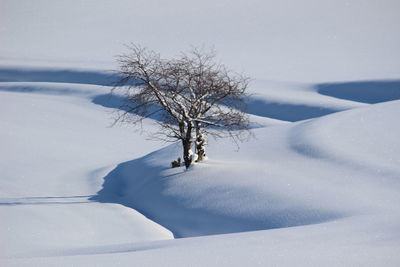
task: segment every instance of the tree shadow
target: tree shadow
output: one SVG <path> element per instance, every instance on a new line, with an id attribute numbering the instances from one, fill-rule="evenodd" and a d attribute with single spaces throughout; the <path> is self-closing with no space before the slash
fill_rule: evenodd
<path id="1" fill-rule="evenodd" d="M 93 97 L 92 102 L 93 103 L 107 108 L 111 108 L 116 109 L 138 115 L 140 116 L 140 114 L 136 112 L 129 109 L 126 98 L 123 96 L 116 94 L 108 93 L 110 94 L 104 94 L 98 95 Z M 162 110 L 160 106 L 154 105 L 148 108 L 148 114 L 150 115 L 146 116 L 146 117 L 154 120 L 160 122 L 165 122 L 165 118 L 167 117 L 166 112 L 167 111 Z M 136 105 L 132 101 L 131 105 Z"/>

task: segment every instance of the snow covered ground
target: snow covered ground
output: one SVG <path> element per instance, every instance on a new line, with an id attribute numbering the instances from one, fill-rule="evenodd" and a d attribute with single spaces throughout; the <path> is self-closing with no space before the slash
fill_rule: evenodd
<path id="1" fill-rule="evenodd" d="M 0 6 L 0 227 L 0 266 L 400 266 L 400 234 L 400 70 L 398 1 L 233 1 L 203 2 L 171 1 L 1 1 Z M 191 45 L 213 44 L 224 62 L 238 70 L 243 70 L 254 78 L 249 89 L 252 96 L 248 99 L 254 137 L 237 148 L 230 140 L 209 140 L 207 161 L 186 171 L 182 168 L 170 169 L 170 162 L 181 154 L 179 145 L 146 140 L 146 136 L 130 127 L 110 127 L 113 112 L 118 106 L 118 97 L 107 95 L 114 77 L 109 70 L 114 68 L 112 56 L 123 52 L 123 43 L 137 41 L 171 56 Z M 144 121 L 144 129 L 151 130 L 154 126 L 151 119 Z"/>

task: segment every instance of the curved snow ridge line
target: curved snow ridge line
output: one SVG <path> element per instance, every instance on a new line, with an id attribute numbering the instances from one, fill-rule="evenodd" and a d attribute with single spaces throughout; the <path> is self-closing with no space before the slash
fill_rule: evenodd
<path id="1" fill-rule="evenodd" d="M 131 209 L 118 205 L 110 205 L 87 200 L 84 196 L 94 195 L 101 186 L 104 175 L 112 168 L 115 161 L 123 161 L 135 155 L 138 157 L 159 147 L 158 143 L 147 143 L 137 134 L 122 128 L 109 129 L 106 110 L 90 103 L 89 99 L 77 97 L 0 92 L 2 114 L 4 118 L 0 119 L 1 125 L 1 171 L 0 188 L 3 205 L 0 205 L 1 228 L 0 235 L 6 242 L 0 249 L 0 257 L 32 255 L 35 251 L 50 248 L 68 249 L 78 246 L 105 245 L 150 240 L 173 239 L 171 232 Z M 102 86 L 85 85 L 85 88 L 99 88 Z M 84 85 L 74 84 L 74 90 Z M 73 84 L 59 84 L 60 87 Z"/>
<path id="2" fill-rule="evenodd" d="M 0 90 L 35 93 L 75 95 L 91 95 L 90 90 L 72 89 L 67 87 L 75 87 L 71 84 L 106 86 L 108 87 L 116 84 L 120 77 L 115 71 L 111 71 L 66 69 L 22 68 L 0 67 L 0 83 L 2 83 Z M 273 97 L 267 100 L 262 97 L 252 96 L 247 99 L 248 107 L 246 111 L 249 114 L 276 120 L 293 122 L 322 116 L 346 109 L 354 107 L 354 104 L 344 103 L 329 103 L 322 104 L 318 98 L 318 93 L 312 92 L 308 92 L 304 89 L 304 85 L 298 85 L 298 89 L 311 96 L 295 102 L 289 100 L 298 95 L 298 92 L 292 88 L 288 91 L 290 95 L 283 94 L 276 99 Z M 102 105 L 106 107 L 115 107 L 115 102 L 121 103 L 121 99 L 114 99 L 115 97 L 109 96 L 109 102 L 102 101 Z M 137 81 L 131 84 L 139 84 Z M 53 85 L 56 88 L 49 88 Z M 280 91 L 278 88 L 274 90 Z M 94 102 L 98 99 L 93 99 Z"/>
<path id="3" fill-rule="evenodd" d="M 0 91 L 26 93 L 57 95 L 78 96 L 88 98 L 94 103 L 109 108 L 120 108 L 124 101 L 124 97 L 120 95 L 110 93 L 110 86 L 93 84 L 56 82 L 0 82 Z M 251 128 L 257 128 L 273 124 L 293 121 L 297 121 L 321 116 L 342 110 L 340 109 L 333 109 L 316 106 L 304 105 L 300 103 L 296 104 L 292 103 L 273 102 L 255 98 L 247 98 L 248 108 L 244 111 L 254 117 Z"/>
<path id="4" fill-rule="evenodd" d="M 0 91 L 7 92 L 27 93 L 51 95 L 64 96 L 73 96 L 82 97 L 89 100 L 93 103 L 107 108 L 120 109 L 124 103 L 124 98 L 122 95 L 110 93 L 111 87 L 98 85 L 88 84 L 67 83 L 45 82 L 0 82 Z M 277 124 L 280 123 L 286 123 L 287 121 L 278 120 L 265 117 L 260 117 L 255 115 L 251 115 L 251 121 L 250 128 L 259 128 Z M 160 120 L 159 116 L 156 114 L 149 118 L 156 120 Z"/>
<path id="5" fill-rule="evenodd" d="M 400 127 L 396 127 L 395 121 L 400 113 L 400 101 L 391 101 L 393 102 L 382 103 L 360 108 L 345 111 L 314 120 L 303 122 L 293 127 L 289 133 L 289 146 L 296 152 L 305 156 L 335 162 L 354 169 L 363 170 L 369 173 L 375 173 L 380 176 L 391 177 L 396 180 L 400 170 L 400 161 L 387 154 L 400 154 L 400 146 L 397 141 L 398 136 L 400 136 Z M 389 130 L 382 130 L 393 123 L 393 127 Z M 357 134 L 353 135 L 352 131 Z"/>
<path id="6" fill-rule="evenodd" d="M 29 93 L 50 95 L 63 96 L 73 96 L 82 97 L 97 105 L 107 108 L 117 109 L 121 109 L 124 103 L 124 96 L 110 93 L 111 87 L 89 84 L 64 83 L 46 82 L 0 82 L 0 91 L 7 92 Z M 251 115 L 251 122 L 250 127 L 251 129 L 260 128 L 273 125 L 280 123 L 285 123 L 288 121 L 285 121 Z M 162 118 L 156 114 L 148 118 L 155 120 L 159 120 Z"/>
<path id="7" fill-rule="evenodd" d="M 359 107 L 365 105 L 364 103 L 336 98 L 320 94 L 317 90 L 318 85 L 310 84 L 287 82 L 267 81 L 259 80 L 261 81 L 255 81 L 249 89 L 250 95 L 247 102 L 249 104 L 248 109 L 248 113 L 260 116 L 275 118 L 292 122 L 304 120 L 324 116 L 333 113 Z"/>
<path id="8" fill-rule="evenodd" d="M 227 164 L 223 162 L 216 166 L 209 166 L 208 161 L 201 166 L 193 166 L 189 173 L 180 168 L 170 169 L 164 161 L 172 155 L 179 153 L 179 149 L 170 146 L 140 158 L 120 164 L 104 178 L 103 188 L 91 200 L 108 203 L 118 203 L 136 210 L 148 218 L 173 232 L 174 237 L 178 238 L 263 230 L 308 225 L 326 222 L 349 216 L 348 212 L 319 208 L 287 198 L 271 191 L 267 186 L 259 188 L 252 184 L 246 185 L 239 176 L 245 174 L 249 176 L 263 177 L 265 175 L 261 169 L 254 169 L 254 164 L 246 167 L 241 164 Z"/>

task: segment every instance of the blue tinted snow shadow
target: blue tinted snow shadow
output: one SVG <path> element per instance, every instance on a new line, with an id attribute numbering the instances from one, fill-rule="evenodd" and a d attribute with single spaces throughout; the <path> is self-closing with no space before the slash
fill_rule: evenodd
<path id="1" fill-rule="evenodd" d="M 27 84 L 7 85 L 5 86 L 0 83 L 0 91 L 12 92 L 23 93 L 36 93 L 40 94 L 57 95 L 87 95 L 93 94 L 89 92 L 84 90 L 80 90 L 68 87 L 44 87 L 35 85 Z"/>
<path id="2" fill-rule="evenodd" d="M 304 120 L 319 117 L 333 113 L 339 111 L 334 109 L 322 107 L 311 106 L 303 105 L 288 103 L 282 103 L 270 102 L 265 100 L 254 98 L 248 98 L 246 102 L 247 106 L 246 112 L 255 115 L 265 117 L 292 122 Z"/>
<path id="3" fill-rule="evenodd" d="M 33 197 L 11 198 L 0 198 L 0 206 L 6 206 L 29 205 L 57 205 L 80 204 L 85 204 L 93 202 L 87 199 L 93 196 L 91 195 L 78 195 L 74 196 L 50 196 L 42 197 L 44 196 L 37 197 Z"/>
<path id="4" fill-rule="evenodd" d="M 92 103 L 108 108 L 122 109 L 122 107 L 126 101 L 124 97 L 119 95 L 111 94 L 103 94 L 95 96 L 92 100 Z"/>
<path id="5" fill-rule="evenodd" d="M 113 86 L 120 78 L 117 73 L 113 72 L 60 69 L 49 69 L 0 67 L 0 82 L 45 82 L 66 83 L 89 84 L 105 86 Z M 333 83 L 324 83 L 315 85 L 317 92 L 324 95 L 355 101 L 366 103 L 376 103 L 400 99 L 400 80 L 393 80 L 389 81 L 365 81 Z M 253 97 L 249 97 L 246 101 L 247 107 L 244 112 L 255 115 L 264 117 L 293 122 L 324 116 L 341 110 L 324 107 L 311 106 L 291 103 L 279 103 Z M 27 92 L 34 92 L 56 94 L 75 94 L 82 92 L 68 88 L 64 88 L 52 89 L 20 85 L 1 88 L 4 91 Z M 99 95 L 94 98 L 92 102 L 110 108 L 121 108 L 123 100 L 122 97 L 115 95 Z M 133 81 L 128 84 L 135 85 L 139 85 L 139 81 Z M 157 115 L 151 118 L 159 120 L 160 116 Z"/>
<path id="6" fill-rule="evenodd" d="M 133 111 L 129 111 L 129 108 L 126 106 L 127 102 L 125 97 L 120 95 L 109 93 L 111 94 L 103 94 L 93 97 L 92 102 L 92 103 L 103 106 L 103 107 L 117 109 L 141 116 L 142 115 L 138 113 Z M 156 105 L 154 105 L 150 107 L 149 106 L 148 111 L 150 115 L 145 117 L 152 119 L 156 121 L 163 122 L 166 115 L 164 110 L 160 109 L 160 107 Z"/>
<path id="7" fill-rule="evenodd" d="M 372 104 L 400 99 L 400 80 L 377 80 L 373 81 L 359 81 L 332 83 L 324 83 L 315 85 L 317 92 L 321 94 L 338 98 L 348 100 Z M 246 112 L 254 115 L 293 122 L 324 116 L 341 110 L 323 107 L 310 106 L 290 103 L 279 103 L 251 97 L 246 100 L 247 106 Z"/>
<path id="8" fill-rule="evenodd" d="M 316 85 L 317 92 L 321 94 L 338 98 L 343 99 L 372 104 L 400 99 L 400 80 L 383 80 L 381 81 L 358 81 L 352 82 L 330 83 L 325 83 Z"/>
<path id="9" fill-rule="evenodd" d="M 108 86 L 112 86 L 117 82 L 120 77 L 114 72 L 96 71 L 77 70 L 59 69 L 53 69 L 22 68 L 0 67 L 0 82 L 44 82 L 67 83 L 88 84 Z"/>
<path id="10" fill-rule="evenodd" d="M 167 147 L 141 158 L 119 164 L 116 168 L 104 177 L 104 182 L 101 190 L 89 200 L 105 203 L 117 203 L 136 210 L 148 218 L 168 229 L 178 238 L 261 230 L 298 226 L 325 222 L 345 216 L 332 211 L 312 210 L 308 207 L 297 205 L 280 209 L 266 209 L 263 213 L 256 216 L 251 215 L 227 214 L 222 211 L 217 211 L 193 204 L 197 201 L 201 203 L 204 199 L 194 199 L 189 196 L 185 197 L 169 194 L 171 180 L 183 175 L 196 175 L 196 169 L 191 169 L 186 173 L 182 167 L 177 169 L 175 173 L 166 175 L 166 170 L 170 170 L 169 166 L 154 165 L 154 157 L 161 153 L 166 157 L 173 157 L 177 152 Z M 232 189 L 228 186 L 214 185 L 205 190 L 206 197 L 217 198 L 226 197 L 253 200 L 254 193 L 251 189 L 241 188 Z M 266 201 L 270 198 L 276 199 L 272 196 L 265 196 Z"/>

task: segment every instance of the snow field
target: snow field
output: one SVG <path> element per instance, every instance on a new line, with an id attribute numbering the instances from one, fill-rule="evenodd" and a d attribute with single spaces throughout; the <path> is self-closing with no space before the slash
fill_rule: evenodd
<path id="1" fill-rule="evenodd" d="M 351 0 L 284 0 L 188 1 L 178 0 L 102 1 L 96 0 L 52 1 L 0 0 L 0 266 L 243 266 L 400 266 L 400 234 L 399 186 L 400 168 L 399 125 L 400 105 L 399 0 Z M 240 150 L 229 140 L 208 140 L 208 160 L 186 171 L 182 168 L 170 169 L 170 162 L 181 155 L 179 146 L 152 141 L 130 127 L 110 127 L 112 115 L 122 99 L 117 95 L 109 96 L 110 83 L 114 80 L 115 56 L 126 51 L 123 45 L 131 42 L 141 44 L 170 57 L 193 46 L 214 47 L 220 60 L 229 67 L 252 78 L 248 109 L 255 137 L 240 145 Z M 154 130 L 153 120 L 144 120 L 143 129 Z"/>
<path id="2" fill-rule="evenodd" d="M 7 152 L 2 155 L 2 198 L 3 236 L 9 241 L 3 252 L 5 266 L 53 266 L 85 265 L 88 261 L 104 267 L 112 262 L 117 266 L 125 266 L 133 263 L 143 266 L 150 266 L 159 264 L 185 266 L 190 258 L 194 266 L 243 265 L 243 254 L 254 267 L 272 263 L 289 266 L 296 262 L 316 265 L 327 259 L 330 265 L 353 263 L 371 265 L 384 262 L 389 266 L 395 266 L 399 259 L 396 253 L 399 237 L 395 234 L 400 214 L 398 206 L 399 148 L 396 141 L 400 130 L 395 122 L 400 111 L 400 101 L 369 105 L 319 95 L 313 87 L 300 85 L 298 90 L 308 92 L 307 101 L 295 103 L 287 85 L 281 84 L 281 96 L 274 92 L 276 103 L 292 104 L 294 108 L 305 106 L 318 107 L 320 98 L 336 107 L 345 104 L 344 111 L 314 119 L 292 123 L 266 118 L 269 126 L 254 129 L 255 138 L 241 144 L 239 151 L 230 140 L 209 140 L 209 160 L 186 171 L 182 168 L 170 169 L 170 161 L 180 155 L 180 145 L 171 145 L 142 156 L 146 150 L 150 152 L 161 145 L 156 142 L 142 142 L 145 137 L 127 128 L 107 128 L 116 99 L 104 96 L 110 88 L 100 85 L 19 81 L 1 83 L 2 114 L 10 114 L 2 122 L 2 146 Z M 155 240 L 172 239 L 172 235 L 187 238 L 168 242 Z M 180 261 L 175 258 L 180 254 L 189 255 Z M 265 88 L 280 88 L 278 82 Z M 263 121 L 263 116 L 253 116 L 257 120 Z M 148 120 L 146 126 L 152 128 L 152 122 Z M 254 91 L 261 93 L 260 89 L 253 87 Z"/>

